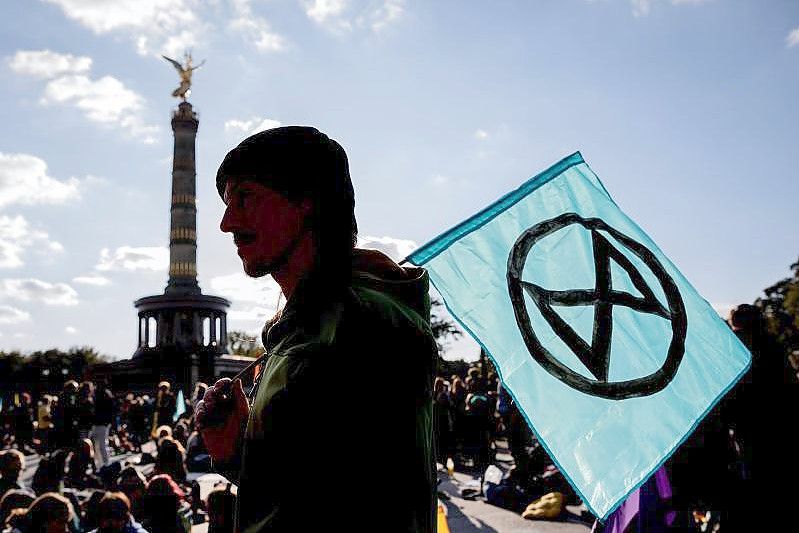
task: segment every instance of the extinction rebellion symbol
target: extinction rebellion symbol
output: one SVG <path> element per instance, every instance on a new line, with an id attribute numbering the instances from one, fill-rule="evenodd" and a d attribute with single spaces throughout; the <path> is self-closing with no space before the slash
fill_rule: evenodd
<path id="1" fill-rule="evenodd" d="M 525 231 L 517 240 L 509 256 L 507 278 L 509 291 L 517 323 L 531 356 L 551 374 L 571 387 L 590 395 L 615 400 L 651 395 L 665 388 L 675 376 L 684 354 L 687 320 L 683 301 L 676 284 L 653 253 L 645 246 L 616 230 L 598 218 L 583 218 L 574 213 L 567 213 L 540 223 Z M 649 375 L 626 381 L 608 382 L 613 330 L 613 306 L 624 306 L 639 312 L 659 316 L 671 323 L 672 336 L 665 360 L 660 369 Z M 549 290 L 521 277 L 530 251 L 541 239 L 576 223 L 591 233 L 596 282 L 594 289 Z M 540 343 L 531 324 L 524 297 L 525 291 L 533 301 L 551 328 L 588 369 L 595 379 L 589 379 L 560 362 Z M 553 310 L 552 306 L 589 306 L 595 307 L 591 345 L 581 338 L 569 324 Z M 632 262 L 600 232 L 608 234 L 643 262 L 656 278 L 666 297 L 668 308 L 663 306 Z M 611 281 L 610 259 L 623 268 L 642 297 L 613 289 Z"/>

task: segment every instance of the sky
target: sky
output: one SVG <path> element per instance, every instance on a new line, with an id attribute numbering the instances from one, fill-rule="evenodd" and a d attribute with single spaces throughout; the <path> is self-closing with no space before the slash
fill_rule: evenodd
<path id="1" fill-rule="evenodd" d="M 314 125 L 341 143 L 349 154 L 362 245 L 383 249 L 397 260 L 578 149 L 621 208 L 651 236 L 698 290 L 722 314 L 737 303 L 752 302 L 768 286 L 787 275 L 799 252 L 796 210 L 799 187 L 794 159 L 799 135 L 799 2 L 788 0 L 534 0 L 526 1 L 300 0 L 5 0 L 0 7 L 0 320 L 0 350 L 34 350 L 89 345 L 115 359 L 130 357 L 137 344 L 136 298 L 162 293 L 167 279 L 172 140 L 169 115 L 179 102 L 170 96 L 179 76 L 160 54 L 180 59 L 187 49 L 204 65 L 195 72 L 190 100 L 200 117 L 197 145 L 198 271 L 202 292 L 232 299 L 227 328 L 256 332 L 277 306 L 279 292 L 271 278 L 249 279 L 243 274 L 231 237 L 218 230 L 223 207 L 214 187 L 215 170 L 226 152 L 251 133 L 279 125 Z M 475 359 L 478 348 L 465 338 L 448 344 L 446 357 Z"/>

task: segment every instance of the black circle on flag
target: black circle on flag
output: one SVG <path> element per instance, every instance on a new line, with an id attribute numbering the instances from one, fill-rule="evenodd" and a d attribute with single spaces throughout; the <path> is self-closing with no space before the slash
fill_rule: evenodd
<path id="1" fill-rule="evenodd" d="M 552 375 L 571 387 L 587 394 L 613 400 L 620 400 L 651 395 L 663 390 L 672 381 L 684 356 L 687 319 L 684 303 L 677 285 L 651 250 L 597 218 L 584 218 L 574 213 L 566 213 L 557 217 L 538 223 L 521 234 L 512 249 L 508 259 L 507 281 L 509 293 L 518 326 L 531 356 Z M 672 337 L 663 365 L 652 374 L 624 381 L 608 381 L 613 329 L 613 306 L 625 306 L 638 312 L 657 315 L 671 323 Z M 522 274 L 530 252 L 541 239 L 576 223 L 591 233 L 595 274 L 595 287 L 591 289 L 549 290 L 523 278 Z M 573 370 L 557 359 L 541 343 L 532 326 L 524 297 L 525 293 L 530 297 L 554 332 L 590 371 L 594 379 L 589 378 Z M 592 339 L 590 345 L 554 310 L 552 306 L 583 306 L 594 305 L 594 317 Z M 662 305 L 637 268 L 613 243 L 600 232 L 607 234 L 642 261 L 656 278 L 666 298 L 667 308 Z M 641 296 L 612 289 L 610 260 L 624 269 Z"/>

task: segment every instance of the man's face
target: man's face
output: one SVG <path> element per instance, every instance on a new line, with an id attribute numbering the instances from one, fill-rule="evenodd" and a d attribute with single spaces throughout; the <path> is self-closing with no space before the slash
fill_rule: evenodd
<path id="1" fill-rule="evenodd" d="M 311 207 L 310 201 L 305 201 L 300 204 L 293 203 L 277 192 L 262 185 L 251 181 L 231 179 L 227 181 L 223 199 L 227 206 L 219 228 L 224 232 L 232 233 L 245 271 L 249 276 L 258 277 L 272 273 L 277 262 L 304 232 Z"/>

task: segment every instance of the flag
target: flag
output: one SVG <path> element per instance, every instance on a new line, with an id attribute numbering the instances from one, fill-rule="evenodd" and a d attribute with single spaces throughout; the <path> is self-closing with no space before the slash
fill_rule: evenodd
<path id="1" fill-rule="evenodd" d="M 752 357 L 730 329 L 655 244 L 616 204 L 578 152 L 560 161 L 473 216 L 415 251 L 407 260 L 425 268 L 452 315 L 491 357 L 499 374 L 534 433 L 591 511 L 603 520 L 667 460 L 718 401 L 748 369 Z"/>
<path id="2" fill-rule="evenodd" d="M 186 408 L 185 401 L 182 389 L 181 388 L 178 392 L 176 400 L 176 411 L 173 417 L 173 422 L 176 422 L 180 417 L 182 415 L 186 412 Z"/>

